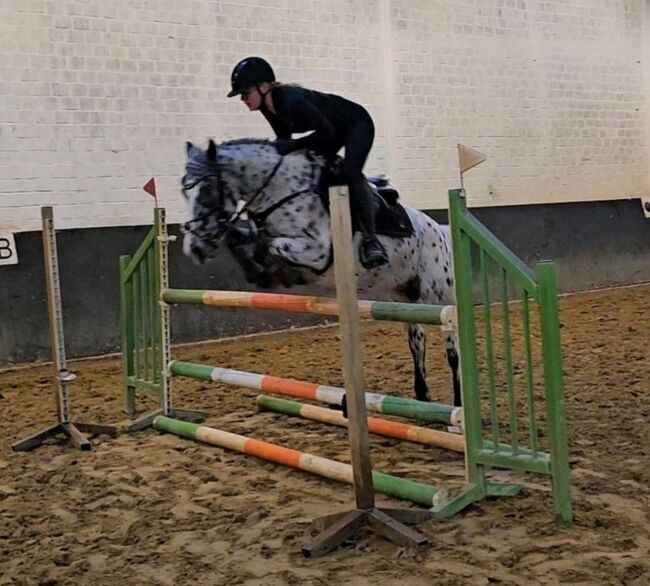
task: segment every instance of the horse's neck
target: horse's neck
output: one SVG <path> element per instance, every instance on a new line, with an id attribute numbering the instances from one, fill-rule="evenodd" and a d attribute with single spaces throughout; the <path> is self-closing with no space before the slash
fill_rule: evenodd
<path id="1" fill-rule="evenodd" d="M 263 157 L 256 153 L 252 152 L 246 155 L 241 153 L 226 153 L 224 157 L 224 162 L 238 193 L 240 199 L 246 201 L 250 200 L 265 180 L 273 171 L 273 164 Z"/>

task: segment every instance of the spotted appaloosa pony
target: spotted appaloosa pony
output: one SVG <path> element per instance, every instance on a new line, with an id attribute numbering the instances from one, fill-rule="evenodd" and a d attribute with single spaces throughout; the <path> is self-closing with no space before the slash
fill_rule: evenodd
<path id="1" fill-rule="evenodd" d="M 325 160 L 301 150 L 285 156 L 279 155 L 272 143 L 265 140 L 246 139 L 225 142 L 217 146 L 211 139 L 206 150 L 188 143 L 185 174 L 182 180 L 183 193 L 188 201 L 189 218 L 183 227 L 185 233 L 183 247 L 185 254 L 203 263 L 215 256 L 219 243 L 224 242 L 242 267 L 248 281 L 271 288 L 279 279 L 286 285 L 291 283 L 286 276 L 299 273 L 303 283 L 312 282 L 322 290 L 335 290 L 332 266 L 332 246 L 329 211 L 323 192 Z M 358 264 L 358 295 L 370 299 L 416 303 L 454 304 L 450 233 L 422 212 L 403 206 L 411 228 L 401 237 L 378 236 L 388 254 L 388 264 L 367 271 Z M 414 391 L 419 400 L 429 400 L 425 366 L 426 336 L 421 324 L 405 324 L 415 372 Z M 460 405 L 460 385 L 458 377 L 458 357 L 453 336 L 446 334 L 447 359 L 452 369 L 455 405 Z M 361 235 L 356 232 L 353 245 L 356 255 Z"/>

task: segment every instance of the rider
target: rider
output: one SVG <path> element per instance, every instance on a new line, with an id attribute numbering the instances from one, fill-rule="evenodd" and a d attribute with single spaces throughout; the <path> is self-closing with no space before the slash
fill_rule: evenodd
<path id="1" fill-rule="evenodd" d="M 259 110 L 270 124 L 277 137 L 275 144 L 279 155 L 285 155 L 299 149 L 309 149 L 324 156 L 330 162 L 341 148 L 345 146 L 344 173 L 349 189 L 352 206 L 357 216 L 363 236 L 360 247 L 360 261 L 365 268 L 375 268 L 388 262 L 386 251 L 375 235 L 375 219 L 371 192 L 362 171 L 374 139 L 374 124 L 368 112 L 360 105 L 336 95 L 323 93 L 292 85 L 281 84 L 277 82 L 272 68 L 266 60 L 258 57 L 247 57 L 235 66 L 231 75 L 231 90 L 227 97 L 239 95 L 250 111 Z M 312 132 L 298 139 L 292 139 L 292 133 Z"/>

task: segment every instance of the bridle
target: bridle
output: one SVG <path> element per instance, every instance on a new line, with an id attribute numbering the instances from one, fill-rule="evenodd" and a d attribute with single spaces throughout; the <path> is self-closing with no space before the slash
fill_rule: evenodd
<path id="1" fill-rule="evenodd" d="M 193 225 L 201 222 L 216 212 L 216 208 L 212 208 L 180 225 L 182 234 L 191 234 L 213 248 L 217 248 L 217 244 L 208 239 L 200 232 L 193 228 Z M 186 175 L 181 180 L 181 189 L 184 197 L 188 200 L 187 191 L 191 190 L 201 183 L 211 178 L 216 178 L 218 189 L 221 178 L 217 167 L 217 172 L 204 174 L 190 183 L 185 183 Z M 217 224 L 224 224 L 228 220 L 221 219 L 217 219 Z M 224 230 L 219 240 L 223 238 L 227 230 Z"/>

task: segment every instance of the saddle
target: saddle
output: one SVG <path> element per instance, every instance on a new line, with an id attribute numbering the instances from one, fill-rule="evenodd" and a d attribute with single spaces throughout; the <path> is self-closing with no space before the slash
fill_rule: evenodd
<path id="1" fill-rule="evenodd" d="M 376 230 L 377 234 L 393 237 L 410 237 L 413 233 L 413 227 L 410 219 L 404 208 L 399 202 L 399 193 L 386 176 L 371 176 L 366 177 L 372 190 L 376 205 L 375 204 Z"/>
<path id="2" fill-rule="evenodd" d="M 366 177 L 374 202 L 376 229 L 376 234 L 397 238 L 410 237 L 413 233 L 413 227 L 410 219 L 405 209 L 399 202 L 399 193 L 385 175 Z M 338 156 L 323 172 L 319 191 L 324 204 L 329 210 L 329 187 L 346 185 L 346 181 L 343 175 L 343 158 Z M 352 208 L 352 231 L 359 231 L 358 221 Z"/>

